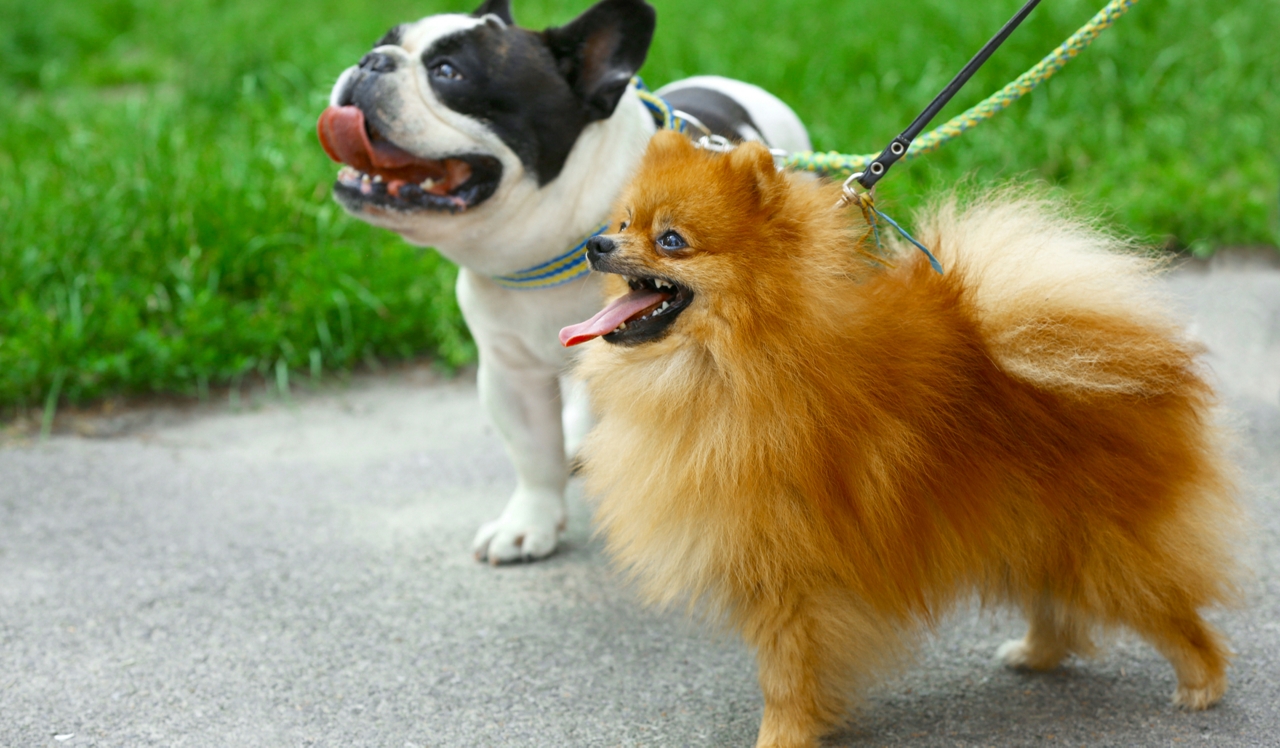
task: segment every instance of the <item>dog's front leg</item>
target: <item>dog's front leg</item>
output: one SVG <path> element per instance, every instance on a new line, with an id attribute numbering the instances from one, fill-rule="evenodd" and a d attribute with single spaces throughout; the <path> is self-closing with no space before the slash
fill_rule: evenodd
<path id="1" fill-rule="evenodd" d="M 465 268 L 460 269 L 458 281 L 458 300 L 478 348 L 480 363 L 478 377 L 480 397 L 493 423 L 497 426 L 516 471 L 517 488 L 499 518 L 482 526 L 472 547 L 477 558 L 494 564 L 545 557 L 554 551 L 567 516 L 564 494 L 568 476 L 560 379 L 567 365 L 565 350 L 556 339 L 559 329 L 569 322 L 589 317 L 599 305 L 599 290 L 590 279 L 536 291 L 508 290 Z"/>
<path id="2" fill-rule="evenodd" d="M 481 526 L 474 540 L 473 550 L 478 560 L 487 560 L 493 564 L 546 557 L 554 551 L 566 521 L 565 490 L 567 478 L 558 371 L 551 368 L 529 366 L 516 368 L 501 360 L 501 354 L 481 348 L 478 377 L 479 393 L 489 415 L 501 434 L 518 476 L 516 489 L 499 518 Z"/>

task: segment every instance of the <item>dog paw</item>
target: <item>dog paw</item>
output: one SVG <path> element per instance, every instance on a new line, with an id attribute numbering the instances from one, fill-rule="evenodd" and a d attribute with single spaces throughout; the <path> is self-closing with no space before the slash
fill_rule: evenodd
<path id="1" fill-rule="evenodd" d="M 1218 682 L 1199 687 L 1178 686 L 1172 699 L 1174 705 L 1189 711 L 1198 711 L 1206 709 L 1217 703 L 1222 697 L 1226 689 L 1225 678 Z"/>
<path id="2" fill-rule="evenodd" d="M 540 559 L 551 555 L 556 549 L 560 533 L 565 529 L 565 512 L 561 500 L 545 501 L 538 502 L 516 495 L 499 518 L 483 525 L 476 535 L 471 548 L 477 561 L 488 561 L 491 565 Z"/>
<path id="3" fill-rule="evenodd" d="M 1064 656 L 1062 652 L 1037 650 L 1024 639 L 1008 640 L 1000 645 L 996 653 L 997 659 L 1007 667 L 1015 669 L 1038 670 L 1048 670 L 1057 666 Z"/>

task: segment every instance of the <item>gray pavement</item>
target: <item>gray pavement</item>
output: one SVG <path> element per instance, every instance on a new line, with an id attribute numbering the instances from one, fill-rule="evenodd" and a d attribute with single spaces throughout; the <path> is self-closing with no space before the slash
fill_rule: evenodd
<path id="1" fill-rule="evenodd" d="M 570 529 L 561 553 L 542 563 L 494 569 L 471 561 L 467 547 L 478 524 L 497 514 L 515 479 L 480 411 L 470 376 L 445 381 L 423 368 L 361 378 L 348 387 L 242 407 L 152 408 L 66 422 L 64 429 L 100 436 L 59 435 L 0 448 L 0 746 L 750 746 L 761 711 L 751 655 L 735 640 L 712 634 L 679 616 L 642 610 L 589 535 L 589 512 L 574 488 Z M 1229 252 L 1211 264 L 1186 267 L 1168 279 L 1206 341 L 1241 440 L 1240 452 L 1249 482 L 1250 539 L 1239 549 L 1251 569 L 1244 608 L 1213 613 L 1238 652 L 1226 700 L 1208 713 L 1183 714 L 1168 706 L 1173 672 L 1150 646 L 1119 636 L 1098 660 L 1072 662 L 1048 675 L 1007 672 L 992 662 L 997 644 L 1022 633 L 1023 624 L 1006 614 L 963 611 L 944 624 L 909 670 L 875 689 L 863 714 L 829 744 L 843 746 L 1170 746 L 1280 746 L 1280 268 L 1271 256 Z"/>

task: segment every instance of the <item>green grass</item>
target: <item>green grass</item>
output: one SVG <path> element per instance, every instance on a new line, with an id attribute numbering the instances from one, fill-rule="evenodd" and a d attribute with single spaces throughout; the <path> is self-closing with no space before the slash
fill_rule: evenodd
<path id="1" fill-rule="evenodd" d="M 452 366 L 475 356 L 452 296 L 453 268 L 443 260 L 345 216 L 327 196 L 334 169 L 315 143 L 314 124 L 333 78 L 389 26 L 425 13 L 470 8 L 457 2 L 261 3 L 257 0 L 0 0 L 0 244 L 0 407 L 40 407 L 49 399 L 80 402 L 116 393 L 173 392 L 196 395 L 251 375 L 295 381 L 369 362 L 431 355 Z M 1051 181 L 1118 225 L 1149 240 L 1203 253 L 1225 244 L 1280 244 L 1280 60 L 1271 37 L 1280 25 L 1280 4 L 1270 0 L 1145 0 L 1057 77 L 1002 115 L 922 161 L 898 167 L 880 188 L 884 201 L 905 216 L 922 197 L 968 175 L 980 183 L 1028 174 Z M 659 30 L 644 75 L 653 86 L 692 73 L 720 73 L 756 82 L 786 98 L 809 125 L 818 148 L 869 153 L 899 131 L 1019 4 L 1018 0 L 908 0 L 895 4 L 715 0 L 701 3 L 658 2 Z M 1047 0 L 969 85 L 939 122 L 1016 76 L 1083 23 L 1103 0 Z M 585 1 L 516 0 L 516 19 L 530 28 L 565 22 L 585 6 Z"/>

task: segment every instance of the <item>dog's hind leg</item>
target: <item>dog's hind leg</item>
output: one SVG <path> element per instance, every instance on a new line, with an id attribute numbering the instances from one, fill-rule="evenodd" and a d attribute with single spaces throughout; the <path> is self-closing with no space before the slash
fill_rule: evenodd
<path id="1" fill-rule="evenodd" d="M 1053 669 L 1070 653 L 1089 654 L 1093 648 L 1089 635 L 1088 621 L 1067 606 L 1054 600 L 1046 594 L 1033 601 L 1022 605 L 1028 621 L 1028 632 L 1022 639 L 1005 641 L 997 650 L 997 658 L 1008 667 L 1043 671 Z"/>
<path id="2" fill-rule="evenodd" d="M 588 392 L 584 382 L 570 375 L 564 375 L 560 379 L 563 407 L 563 419 L 565 455 L 571 466 L 576 466 L 578 451 L 594 423 Z"/>
<path id="3" fill-rule="evenodd" d="M 1189 609 L 1175 613 L 1163 613 L 1157 616 L 1128 622 L 1170 662 L 1176 673 L 1178 684 L 1173 697 L 1174 704 L 1192 711 L 1207 709 L 1221 699 L 1227 688 L 1226 668 L 1230 658 L 1230 652 L 1222 635 L 1193 610 Z"/>

